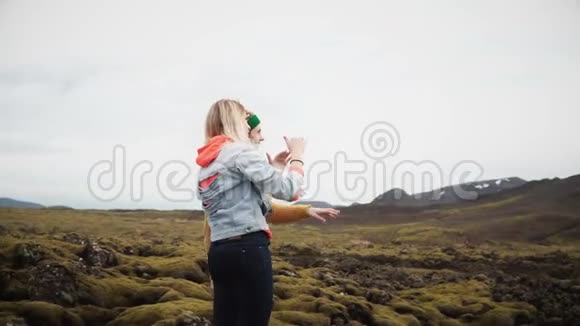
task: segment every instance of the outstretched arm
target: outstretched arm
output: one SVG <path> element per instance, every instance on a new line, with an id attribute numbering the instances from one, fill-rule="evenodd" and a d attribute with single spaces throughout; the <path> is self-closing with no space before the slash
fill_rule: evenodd
<path id="1" fill-rule="evenodd" d="M 340 211 L 332 208 L 321 208 L 313 207 L 310 205 L 288 205 L 272 203 L 272 211 L 268 221 L 274 224 L 295 222 L 311 217 L 319 220 L 325 223 L 327 218 L 336 218 Z"/>
<path id="2" fill-rule="evenodd" d="M 269 216 L 268 222 L 275 224 L 284 223 L 288 223 L 298 221 L 305 219 L 309 217 L 308 211 L 311 207 L 311 205 L 285 205 L 276 203 L 272 203 L 272 212 Z"/>

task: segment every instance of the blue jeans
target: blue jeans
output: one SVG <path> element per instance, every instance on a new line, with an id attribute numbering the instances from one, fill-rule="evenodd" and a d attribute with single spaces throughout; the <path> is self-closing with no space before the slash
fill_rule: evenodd
<path id="1" fill-rule="evenodd" d="M 265 232 L 259 231 L 244 235 L 241 239 L 216 241 L 211 244 L 208 256 L 209 269 L 214 285 L 214 303 L 213 307 L 214 325 L 219 326 L 264 326 L 268 325 L 273 303 L 273 287 L 272 262 L 269 247 L 270 242 Z"/>

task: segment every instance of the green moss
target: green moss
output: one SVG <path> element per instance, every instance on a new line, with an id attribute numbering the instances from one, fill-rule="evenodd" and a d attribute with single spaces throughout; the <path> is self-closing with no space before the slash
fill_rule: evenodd
<path id="1" fill-rule="evenodd" d="M 480 326 L 513 326 L 514 324 L 513 314 L 512 311 L 501 309 L 496 309 L 489 311 L 485 314 L 484 314 L 480 320 Z"/>
<path id="2" fill-rule="evenodd" d="M 302 294 L 287 300 L 277 300 L 275 303 L 274 310 L 279 311 L 301 311 L 311 313 L 320 313 L 328 317 L 338 315 L 345 316 L 350 316 L 350 319 L 359 320 L 366 320 L 370 318 L 372 307 L 367 303 L 361 300 L 350 300 L 340 295 L 336 296 L 341 298 L 342 302 L 333 301 L 325 297 L 315 298 L 314 297 Z"/>
<path id="3" fill-rule="evenodd" d="M 503 302 L 502 301 L 501 306 L 518 311 L 525 311 L 530 314 L 535 314 L 537 311 L 535 307 L 525 302 Z"/>
<path id="4" fill-rule="evenodd" d="M 401 298 L 414 298 L 413 302 L 420 302 L 420 307 L 405 301 L 399 301 L 393 304 L 394 310 L 399 313 L 413 314 L 421 323 L 430 322 L 435 322 L 450 319 L 458 319 L 468 315 L 472 316 L 471 319 L 478 319 L 479 316 L 496 307 L 496 304 L 489 299 L 489 287 L 484 283 L 473 280 L 468 281 L 442 284 L 418 289 L 399 291 Z"/>
<path id="5" fill-rule="evenodd" d="M 85 326 L 99 326 L 104 325 L 115 318 L 117 314 L 115 311 L 91 305 L 83 305 L 72 308 L 68 310 L 78 315 L 83 321 Z"/>
<path id="6" fill-rule="evenodd" d="M 341 304 L 325 299 L 321 299 L 316 301 L 317 306 L 316 307 L 316 311 L 321 313 L 327 316 L 338 315 L 344 315 L 344 316 L 348 315 L 348 312 L 346 308 Z"/>
<path id="7" fill-rule="evenodd" d="M 366 289 L 362 288 L 359 283 L 353 280 L 345 278 L 335 277 L 332 281 L 338 284 L 327 288 L 339 294 L 342 293 L 343 295 L 348 294 L 348 295 L 364 297 L 366 294 Z"/>
<path id="8" fill-rule="evenodd" d="M 187 311 L 191 311 L 198 316 L 207 318 L 211 318 L 212 312 L 212 304 L 206 301 L 190 298 L 185 298 L 185 299 L 149 305 L 144 305 L 130 308 L 121 313 L 118 317 L 107 325 L 110 326 L 133 326 L 150 325 L 161 320 L 172 319 Z"/>
<path id="9" fill-rule="evenodd" d="M 388 318 L 375 316 L 373 320 L 374 321 L 373 324 L 377 326 L 401 326 L 408 325 L 399 320 L 393 320 Z"/>
<path id="10" fill-rule="evenodd" d="M 415 292 L 420 294 L 418 297 L 425 294 L 431 301 L 439 299 L 446 302 L 460 304 L 462 298 L 469 298 L 477 302 L 479 297 L 489 297 L 490 293 L 489 286 L 485 283 L 474 280 L 467 280 L 469 281 L 447 283 L 416 289 L 400 291 L 399 294 L 402 296 L 408 295 Z M 428 301 L 425 297 L 423 300 Z"/>
<path id="11" fill-rule="evenodd" d="M 399 314 L 393 310 L 394 309 L 390 306 L 375 305 L 373 311 L 373 323 L 377 325 L 395 325 L 399 326 L 406 325 L 420 325 L 420 323 L 413 315 Z"/>
<path id="12" fill-rule="evenodd" d="M 91 304 L 106 308 L 111 308 L 125 306 L 133 306 L 134 304 L 135 296 L 142 284 L 136 282 L 132 279 L 127 277 L 111 277 L 99 279 L 83 274 L 79 274 L 76 276 L 80 279 L 79 290 L 79 302 L 86 304 Z"/>
<path id="13" fill-rule="evenodd" d="M 479 315 L 484 313 L 490 310 L 490 306 L 486 303 L 476 303 L 472 304 L 463 306 L 448 304 L 441 305 L 437 307 L 440 312 L 445 315 L 452 318 L 457 318 L 464 315 L 468 314 L 475 315 Z"/>
<path id="14" fill-rule="evenodd" d="M 321 288 L 308 285 L 296 285 L 284 283 L 276 282 L 274 288 L 274 294 L 281 299 L 288 299 L 302 295 L 306 295 L 314 297 L 320 297 L 322 294 Z"/>
<path id="15" fill-rule="evenodd" d="M 272 265 L 273 271 L 278 271 L 284 269 L 294 271 L 295 269 L 295 267 L 291 264 L 285 261 L 273 258 L 273 263 Z"/>
<path id="16" fill-rule="evenodd" d="M 81 318 L 75 313 L 67 311 L 61 306 L 45 302 L 29 301 L 20 301 L 18 302 L 0 302 L 0 311 L 9 312 L 17 316 L 24 317 L 29 324 L 37 325 L 66 326 L 83 326 L 84 324 Z"/>
<path id="17" fill-rule="evenodd" d="M 480 322 L 482 326 L 507 326 L 525 324 L 529 324 L 533 322 L 534 316 L 530 311 L 521 309 L 512 309 L 504 307 L 498 307 L 498 308 L 491 310 L 487 312 L 481 316 Z"/>
<path id="18" fill-rule="evenodd" d="M 174 319 L 163 319 L 165 320 L 160 320 L 151 325 L 153 326 L 179 326 L 178 321 Z"/>
<path id="19" fill-rule="evenodd" d="M 124 256 L 123 260 L 126 264 L 117 268 L 125 274 L 141 276 L 145 273 L 152 277 L 154 276 L 178 278 L 186 279 L 198 283 L 202 283 L 209 282 L 209 277 L 195 261 L 190 257 L 170 257 L 172 258 L 151 256 L 152 257 L 144 257 Z"/>
<path id="20" fill-rule="evenodd" d="M 404 315 L 400 317 L 400 319 L 403 323 L 404 325 L 413 326 L 422 326 L 421 322 L 413 315 Z"/>
<path id="21" fill-rule="evenodd" d="M 38 237 L 32 239 L 18 239 L 11 236 L 3 237 L 0 248 L 0 263 L 7 267 L 23 268 L 27 266 L 34 266 L 39 260 L 63 260 L 61 259 L 77 260 L 78 256 L 76 254 L 79 250 L 80 246 L 58 241 L 51 240 L 46 238 Z"/>
<path id="22" fill-rule="evenodd" d="M 409 304 L 405 302 L 397 302 L 392 304 L 393 309 L 398 313 L 401 314 L 406 314 L 421 315 L 425 313 L 424 310 L 416 306 Z"/>
<path id="23" fill-rule="evenodd" d="M 186 280 L 182 279 L 168 278 L 158 278 L 149 282 L 150 286 L 154 286 L 167 287 L 181 293 L 187 297 L 194 298 L 207 301 L 212 300 L 212 296 L 210 290 L 208 286 L 199 284 Z"/>
<path id="24" fill-rule="evenodd" d="M 280 248 L 287 244 L 301 244 L 303 250 L 311 247 L 312 259 L 327 267 L 307 268 L 292 265 L 291 251 L 274 257 L 274 271 L 286 270 L 296 273 L 298 277 L 275 275 L 276 310 L 271 325 L 286 325 L 306 316 L 305 323 L 311 319 L 330 320 L 331 314 L 345 314 L 353 325 L 385 325 L 454 324 L 458 321 L 476 325 L 481 321 L 492 323 L 496 320 L 524 321 L 533 318 L 536 312 L 534 307 L 523 303 L 494 302 L 490 298 L 490 287 L 485 282 L 471 281 L 452 282 L 392 293 L 393 299 L 385 305 L 373 304 L 366 300 L 366 292 L 372 288 L 382 289 L 385 280 L 373 277 L 372 261 L 390 262 L 405 275 L 429 280 L 433 273 L 443 281 L 455 271 L 400 267 L 410 265 L 431 266 L 421 262 L 427 258 L 432 262 L 454 262 L 456 253 L 445 253 L 439 248 L 441 244 L 452 245 L 461 255 L 480 260 L 489 259 L 487 253 L 495 251 L 500 258 L 530 255 L 541 255 L 561 249 L 574 257 L 580 257 L 579 247 L 569 244 L 542 246 L 528 243 L 496 242 L 466 246 L 455 243 L 464 239 L 462 232 L 478 225 L 482 219 L 472 219 L 472 224 L 445 224 L 448 218 L 418 223 L 334 226 L 302 225 L 276 225 L 273 246 Z M 87 324 L 104 324 L 113 317 L 122 318 L 115 323 L 147 321 L 148 316 L 166 325 L 176 324 L 175 316 L 168 313 L 178 311 L 175 307 L 189 301 L 201 302 L 211 314 L 212 295 L 208 286 L 207 261 L 196 262 L 197 257 L 205 257 L 201 240 L 201 219 L 192 219 L 190 213 L 145 211 L 132 212 L 88 211 L 0 210 L 2 226 L 0 239 L 0 289 L 4 300 L 22 300 L 28 298 L 28 266 L 14 267 L 13 262 L 16 245 L 24 243 L 35 245 L 51 260 L 71 268 L 78 280 L 79 307 L 71 308 L 69 312 L 78 315 Z M 66 232 L 74 232 L 115 250 L 121 264 L 88 276 L 79 268 L 77 254 L 83 247 L 62 241 Z M 335 271 L 345 254 L 356 254 L 363 262 L 365 272 L 358 275 L 359 283 Z M 498 207 L 505 203 L 497 202 L 487 206 L 474 206 L 457 209 L 455 218 L 462 218 L 467 213 L 478 216 L 484 209 Z M 141 250 L 140 254 L 122 254 L 126 247 Z M 443 208 L 428 214 L 449 215 L 450 211 Z M 527 222 L 528 218 L 515 216 L 514 222 Z M 334 287 L 321 273 L 338 283 Z M 278 318 L 286 311 L 295 316 Z M 372 246 L 352 245 L 370 241 Z"/>
<path id="25" fill-rule="evenodd" d="M 299 275 L 303 278 L 311 278 L 316 279 L 319 275 L 327 273 L 331 275 L 335 275 L 335 272 L 327 268 L 323 267 L 316 267 L 314 268 L 308 268 L 298 271 Z"/>
<path id="26" fill-rule="evenodd" d="M 161 302 L 166 302 L 179 300 L 185 297 L 183 294 L 183 293 L 171 289 L 165 293 L 161 298 L 159 298 L 158 302 L 163 303 Z"/>
<path id="27" fill-rule="evenodd" d="M 134 294 L 131 299 L 133 305 L 141 305 L 157 303 L 167 292 L 172 291 L 172 289 L 164 287 L 156 287 L 146 286 L 138 289 Z"/>
<path id="28" fill-rule="evenodd" d="M 371 303 L 367 302 L 365 298 L 346 294 L 340 294 L 334 298 L 334 300 L 344 306 L 348 315 L 349 315 L 352 320 L 356 320 L 361 322 L 364 324 L 369 324 L 373 319 L 374 307 Z"/>
<path id="29" fill-rule="evenodd" d="M 279 300 L 275 302 L 274 306 L 274 310 L 278 311 L 282 310 L 287 311 L 287 310 L 308 312 L 313 313 L 319 312 L 318 308 L 323 301 L 324 303 L 325 299 L 321 299 L 310 296 L 303 294 L 284 300 Z"/>
<path id="30" fill-rule="evenodd" d="M 464 324 L 454 319 L 444 319 L 438 324 L 441 326 L 459 326 L 464 325 Z"/>
<path id="31" fill-rule="evenodd" d="M 311 326 L 317 326 L 330 325 L 330 319 L 326 316 L 322 314 L 316 313 L 310 313 L 299 311 L 274 311 L 272 314 L 272 326 L 279 325 L 285 325 L 292 324 L 290 325 Z"/>
<path id="32" fill-rule="evenodd" d="M 299 285 L 304 283 L 304 279 L 301 278 L 291 277 L 283 275 L 274 275 L 274 281 L 275 283 L 293 285 Z"/>
<path id="33" fill-rule="evenodd" d="M 14 301 L 29 300 L 29 294 L 27 282 L 29 277 L 26 271 L 16 271 L 9 269 L 4 269 L 0 271 L 0 300 L 7 301 Z"/>
<path id="34" fill-rule="evenodd" d="M 186 297 L 209 301 L 212 297 L 208 288 L 204 285 L 197 284 L 183 279 L 162 278 L 149 281 L 145 280 L 137 280 L 127 276 L 109 277 L 100 279 L 85 275 L 79 274 L 80 281 L 80 287 L 81 303 L 86 303 L 108 308 L 123 306 L 132 306 L 144 304 L 150 304 L 158 302 L 168 291 L 173 290 L 182 294 Z"/>
<path id="35" fill-rule="evenodd" d="M 433 241 L 438 241 L 442 243 L 447 242 L 443 240 L 457 240 L 462 239 L 464 235 L 462 229 L 456 229 L 439 227 L 426 225 L 417 223 L 403 225 L 396 233 L 395 240 L 402 242 L 418 242 L 416 243 L 426 242 L 433 243 Z"/>

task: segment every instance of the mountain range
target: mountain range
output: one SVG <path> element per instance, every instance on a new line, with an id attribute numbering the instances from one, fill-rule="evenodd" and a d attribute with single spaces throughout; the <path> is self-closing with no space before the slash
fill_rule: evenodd
<path id="1" fill-rule="evenodd" d="M 46 207 L 42 205 L 37 203 L 30 202 L 17 200 L 9 198 L 0 198 L 0 207 L 4 207 L 23 208 L 43 208 Z"/>

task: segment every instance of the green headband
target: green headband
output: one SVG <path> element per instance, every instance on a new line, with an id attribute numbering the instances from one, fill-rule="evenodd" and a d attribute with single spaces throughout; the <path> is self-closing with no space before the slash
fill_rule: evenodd
<path id="1" fill-rule="evenodd" d="M 256 115 L 252 113 L 247 119 L 248 125 L 250 126 L 250 130 L 251 130 L 258 126 L 260 123 L 261 122 L 257 115 Z"/>

